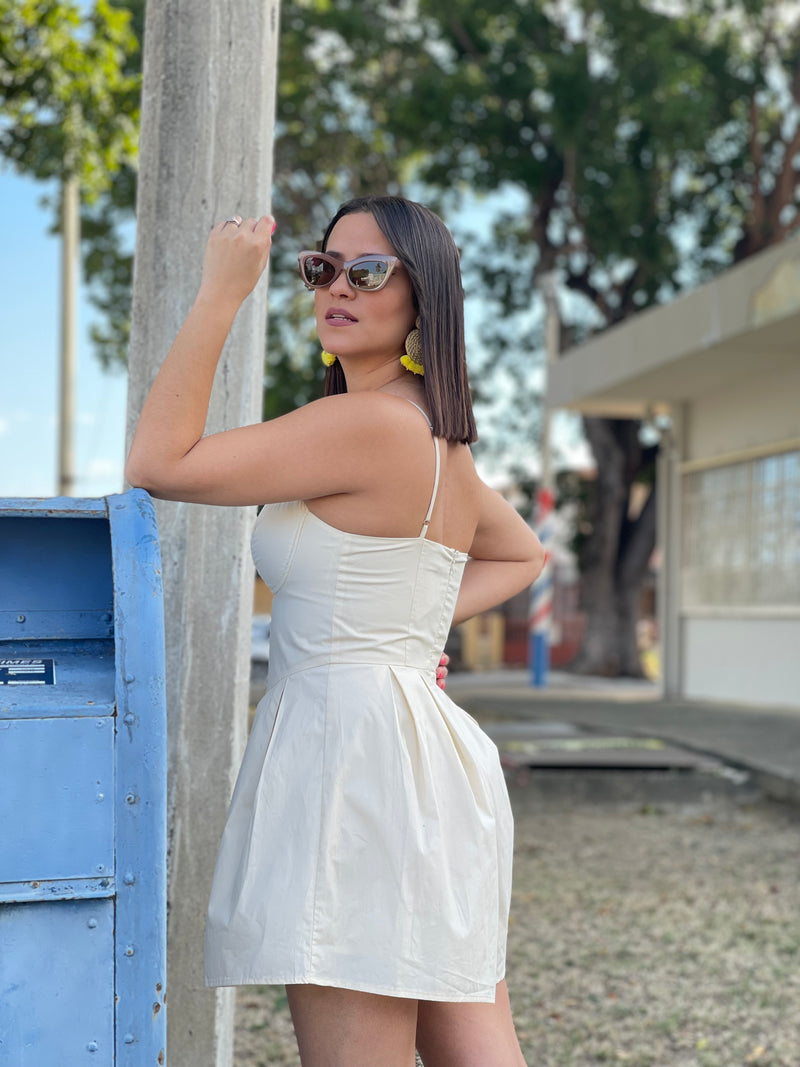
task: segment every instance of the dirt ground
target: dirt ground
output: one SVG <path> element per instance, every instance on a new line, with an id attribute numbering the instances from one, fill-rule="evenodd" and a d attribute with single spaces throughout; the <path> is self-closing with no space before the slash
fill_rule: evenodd
<path id="1" fill-rule="evenodd" d="M 692 779 L 690 787 L 652 775 L 614 777 L 559 771 L 509 782 L 516 819 L 514 888 L 509 936 L 507 977 L 519 1038 L 529 1067 L 590 1067 L 622 1064 L 637 1067 L 800 1067 L 800 809 L 771 803 L 729 783 Z M 249 987 L 238 991 L 236 1067 L 300 1067 L 283 988 Z"/>

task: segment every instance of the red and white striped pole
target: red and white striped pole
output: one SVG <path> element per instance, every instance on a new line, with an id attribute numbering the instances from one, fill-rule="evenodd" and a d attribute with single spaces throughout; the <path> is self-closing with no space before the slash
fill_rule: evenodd
<path id="1" fill-rule="evenodd" d="M 552 465 L 550 434 L 550 411 L 545 397 L 542 415 L 540 446 L 542 471 L 540 486 L 537 492 L 534 528 L 546 551 L 545 565 L 540 575 L 532 587 L 529 617 L 529 663 L 531 684 L 536 687 L 546 687 L 548 678 L 553 606 L 553 579 L 552 546 L 554 531 L 555 481 Z M 539 276 L 538 285 L 544 297 L 545 307 L 546 372 L 558 356 L 560 345 L 560 316 L 557 297 L 557 276 L 554 271 Z"/>
<path id="2" fill-rule="evenodd" d="M 531 685 L 545 688 L 549 671 L 553 600 L 553 574 L 552 551 L 554 496 L 551 490 L 542 487 L 537 494 L 537 507 L 534 528 L 546 551 L 545 564 L 531 591 L 531 600 L 529 618 L 529 663 L 531 675 Z"/>

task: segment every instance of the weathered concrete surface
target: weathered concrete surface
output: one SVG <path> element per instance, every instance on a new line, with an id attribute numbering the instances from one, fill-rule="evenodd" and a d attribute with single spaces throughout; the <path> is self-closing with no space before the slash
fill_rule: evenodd
<path id="1" fill-rule="evenodd" d="M 150 384 L 194 298 L 199 281 L 206 235 L 214 222 L 233 213 L 256 216 L 269 211 L 279 0 L 242 0 L 224 5 L 207 0 L 148 0 L 145 39 L 142 133 L 128 415 L 129 437 Z M 249 632 L 252 574 L 248 543 L 255 511 L 161 502 L 157 507 L 163 558 L 167 640 L 169 760 L 168 1039 L 170 1067 L 223 1067 L 233 1061 L 233 990 L 211 991 L 203 988 L 202 954 L 205 912 L 216 851 L 246 732 Z M 262 281 L 240 312 L 219 366 L 206 432 L 260 420 L 267 282 Z"/>

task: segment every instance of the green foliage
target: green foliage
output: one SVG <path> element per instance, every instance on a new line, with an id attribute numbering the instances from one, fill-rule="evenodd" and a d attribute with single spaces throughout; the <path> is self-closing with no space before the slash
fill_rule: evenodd
<path id="1" fill-rule="evenodd" d="M 429 153 L 420 177 L 433 184 L 492 190 L 508 185 L 525 192 L 528 210 L 499 218 L 503 239 L 525 252 L 526 271 L 518 265 L 489 275 L 505 312 L 524 310 L 529 304 L 533 274 L 558 269 L 566 286 L 589 301 L 606 325 L 654 301 L 664 285 L 675 285 L 680 259 L 672 231 L 677 216 L 672 179 L 682 156 L 702 160 L 708 133 L 729 120 L 731 104 L 747 90 L 746 82 L 730 67 L 730 41 L 708 35 L 700 18 L 670 18 L 631 0 L 584 1 L 561 9 L 538 4 L 474 4 L 467 0 L 450 0 L 443 4 L 423 4 L 437 35 L 437 47 L 419 50 L 409 92 L 392 97 L 388 124 L 427 146 Z"/>
<path id="2" fill-rule="evenodd" d="M 708 1 L 701 6 L 709 19 L 709 31 L 729 49 L 729 63 L 745 90 L 730 101 L 728 119 L 708 131 L 703 159 L 682 160 L 684 171 L 680 182 L 685 214 L 697 230 L 690 282 L 716 272 L 722 264 L 738 261 L 755 252 L 780 241 L 798 228 L 800 201 L 800 21 L 793 5 L 752 0 L 720 6 Z"/>
<path id="3" fill-rule="evenodd" d="M 402 192 L 423 197 L 445 213 L 461 245 L 468 304 L 481 308 L 471 358 L 478 397 L 491 407 L 497 369 L 517 398 L 518 427 L 496 425 L 497 440 L 529 436 L 536 420 L 529 373 L 533 353 L 541 350 L 541 308 L 534 284 L 540 272 L 559 271 L 568 343 L 705 278 L 729 262 L 781 238 L 796 225 L 800 38 L 782 3 L 754 0 L 728 4 L 702 0 L 675 16 L 644 0 L 578 0 L 566 5 L 525 0 L 283 0 L 273 206 L 280 225 L 271 267 L 272 300 L 268 342 L 266 412 L 273 415 L 316 392 L 321 376 L 308 296 L 297 283 L 295 252 L 316 243 L 329 216 L 343 199 L 366 192 Z M 119 224 L 134 215 L 135 149 L 144 0 L 98 0 L 88 15 L 70 0 L 0 0 L 0 153 L 35 178 L 56 178 L 71 170 L 82 174 L 84 264 L 104 323 L 94 331 L 99 354 L 109 364 L 126 358 L 132 260 Z M 456 209 L 474 196 L 487 195 L 493 206 L 483 229 L 467 229 Z"/>
<path id="4" fill-rule="evenodd" d="M 282 5 L 272 209 L 279 223 L 270 266 L 270 313 L 267 337 L 264 417 L 279 415 L 320 394 L 324 375 L 313 318 L 313 299 L 299 283 L 296 254 L 300 249 L 317 247 L 329 219 L 343 200 L 369 193 L 402 193 L 409 168 L 408 160 L 394 150 L 391 136 L 378 115 L 385 106 L 383 91 L 364 92 L 363 78 L 374 87 L 379 80 L 386 45 L 384 8 L 379 4 L 333 4 L 325 0 L 291 0 Z"/>
<path id="5" fill-rule="evenodd" d="M 43 180 L 79 176 L 83 196 L 91 202 L 108 189 L 112 176 L 122 164 L 134 162 L 137 147 L 139 76 L 125 70 L 127 57 L 137 46 L 128 11 L 113 7 L 107 0 L 97 0 L 93 9 L 85 16 L 77 3 L 54 0 L 0 0 L 0 112 L 4 118 L 0 130 L 0 152 L 21 171 Z"/>
<path id="6" fill-rule="evenodd" d="M 81 225 L 85 275 L 90 284 L 92 301 L 103 313 L 103 324 L 92 331 L 98 356 L 106 365 L 125 362 L 129 332 L 132 253 L 125 249 L 119 222 L 133 217 L 138 139 L 141 55 L 136 30 L 141 31 L 145 2 L 122 5 L 100 0 L 86 13 L 78 3 L 59 0 L 0 0 L 0 152 L 16 169 L 42 181 L 60 181 L 71 174 L 79 176 L 81 192 Z M 55 201 L 54 227 L 61 227 Z"/>

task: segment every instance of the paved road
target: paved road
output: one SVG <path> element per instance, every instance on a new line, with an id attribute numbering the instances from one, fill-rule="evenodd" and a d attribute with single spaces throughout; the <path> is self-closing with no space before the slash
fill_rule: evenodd
<path id="1" fill-rule="evenodd" d="M 687 749 L 723 759 L 735 767 L 746 768 L 769 797 L 800 802 L 800 705 L 795 709 L 698 702 L 660 700 L 657 688 L 650 683 L 583 679 L 553 672 L 551 688 L 536 691 L 527 684 L 527 674 L 521 670 L 480 674 L 450 674 L 447 687 L 448 695 L 488 727 L 499 721 L 542 721 L 559 722 L 621 737 L 660 738 Z"/>

